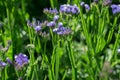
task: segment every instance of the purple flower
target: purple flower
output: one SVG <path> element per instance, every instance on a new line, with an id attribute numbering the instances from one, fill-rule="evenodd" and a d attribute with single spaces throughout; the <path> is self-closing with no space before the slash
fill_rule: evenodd
<path id="1" fill-rule="evenodd" d="M 64 5 L 60 5 L 60 11 L 62 12 L 66 12 L 67 8 L 67 6 L 70 6 L 65 4 Z"/>
<path id="2" fill-rule="evenodd" d="M 6 60 L 9 64 L 13 64 L 13 62 L 8 58 L 6 58 Z"/>
<path id="3" fill-rule="evenodd" d="M 54 27 L 53 32 L 57 33 L 59 35 L 67 35 L 71 33 L 71 30 L 62 26 L 61 26 L 57 28 L 55 28 Z"/>
<path id="4" fill-rule="evenodd" d="M 73 7 L 72 5 L 71 11 L 73 14 L 77 14 L 81 11 L 79 9 L 75 4 Z"/>
<path id="5" fill-rule="evenodd" d="M 7 64 L 4 62 L 0 61 L 0 67 L 5 67 Z"/>
<path id="6" fill-rule="evenodd" d="M 36 25 L 35 30 L 38 32 L 42 29 L 41 26 L 37 26 Z"/>
<path id="7" fill-rule="evenodd" d="M 56 15 L 54 17 L 54 21 L 58 21 L 59 17 L 60 16 Z"/>
<path id="8" fill-rule="evenodd" d="M 54 9 L 53 9 L 49 8 L 51 9 L 45 8 L 43 11 L 43 12 L 53 14 L 58 14 L 58 10 L 56 8 Z"/>
<path id="9" fill-rule="evenodd" d="M 90 10 L 90 6 L 87 4 L 84 5 L 87 12 L 88 11 Z"/>
<path id="10" fill-rule="evenodd" d="M 48 25 L 46 26 L 53 27 L 57 24 L 53 21 L 52 21 L 46 24 Z"/>
<path id="11" fill-rule="evenodd" d="M 78 14 L 80 10 L 79 9 L 76 5 L 73 5 L 65 4 L 60 6 L 60 11 L 66 13 Z"/>
<path id="12" fill-rule="evenodd" d="M 20 68 L 27 64 L 28 64 L 28 56 L 24 55 L 26 54 L 19 53 L 18 55 L 15 55 L 15 63 L 16 63 L 15 67 L 19 69 Z"/>
<path id="13" fill-rule="evenodd" d="M 63 27 L 63 23 L 61 22 L 59 22 L 58 25 L 58 27 Z"/>
<path id="14" fill-rule="evenodd" d="M 120 13 L 120 5 L 112 4 L 114 5 L 111 5 L 112 10 L 113 14 Z"/>
<path id="15" fill-rule="evenodd" d="M 83 7 L 85 3 L 86 2 L 81 1 L 83 2 L 80 2 L 80 5 Z"/>

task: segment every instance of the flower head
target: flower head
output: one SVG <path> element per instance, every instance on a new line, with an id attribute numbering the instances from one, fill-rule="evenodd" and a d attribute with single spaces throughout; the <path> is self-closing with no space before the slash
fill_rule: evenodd
<path id="1" fill-rule="evenodd" d="M 76 6 L 78 5 L 74 5 L 73 7 L 72 5 L 71 12 L 74 14 L 78 14 L 80 11 L 78 7 Z"/>
<path id="2" fill-rule="evenodd" d="M 34 30 L 38 32 L 42 29 L 41 26 L 37 26 L 33 29 L 36 29 Z"/>
<path id="3" fill-rule="evenodd" d="M 90 6 L 87 4 L 84 5 L 87 12 L 88 11 L 90 10 Z"/>
<path id="4" fill-rule="evenodd" d="M 54 28 L 53 31 L 54 32 L 58 34 L 59 35 L 67 35 L 71 33 L 71 30 L 67 28 L 63 27 L 64 26 L 60 23 L 59 22 L 58 28 Z"/>
<path id="5" fill-rule="evenodd" d="M 63 27 L 63 23 L 61 22 L 59 22 L 58 25 L 58 27 Z"/>
<path id="6" fill-rule="evenodd" d="M 3 68 L 7 65 L 5 62 L 0 61 L 0 67 L 4 67 Z"/>
<path id="7" fill-rule="evenodd" d="M 48 25 L 46 26 L 50 27 L 54 27 L 56 25 L 55 21 L 52 21 L 46 24 Z"/>
<path id="8" fill-rule="evenodd" d="M 18 55 L 15 55 L 15 65 L 16 63 L 15 67 L 19 69 L 20 68 L 27 64 L 28 64 L 28 56 L 24 55 L 26 54 L 19 53 Z"/>
<path id="9" fill-rule="evenodd" d="M 9 64 L 13 64 L 13 63 L 7 56 L 6 60 Z"/>
<path id="10" fill-rule="evenodd" d="M 111 5 L 111 6 L 113 14 L 120 13 L 120 5 L 116 5 L 115 4 Z"/>
<path id="11" fill-rule="evenodd" d="M 56 15 L 54 17 L 54 21 L 58 21 L 59 17 L 60 16 Z"/>
<path id="12" fill-rule="evenodd" d="M 79 3 L 81 4 L 79 5 L 84 6 L 85 2 L 84 3 L 83 1 Z"/>
<path id="13" fill-rule="evenodd" d="M 79 9 L 76 5 L 73 5 L 65 4 L 60 6 L 60 11 L 66 13 L 78 14 L 80 10 Z"/>
<path id="14" fill-rule="evenodd" d="M 48 8 L 50 9 L 46 8 L 43 10 L 43 12 L 53 14 L 58 14 L 58 10 L 56 8 L 54 9 Z"/>

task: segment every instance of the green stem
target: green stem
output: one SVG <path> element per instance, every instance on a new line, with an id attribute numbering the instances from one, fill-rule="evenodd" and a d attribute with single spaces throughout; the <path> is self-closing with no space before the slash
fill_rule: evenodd
<path id="1" fill-rule="evenodd" d="M 72 68 L 72 80 L 76 80 L 77 77 L 75 76 L 77 75 L 76 72 L 75 62 L 73 54 L 71 42 L 69 40 L 68 42 L 68 52 L 70 53 L 68 53 L 70 60 Z"/>

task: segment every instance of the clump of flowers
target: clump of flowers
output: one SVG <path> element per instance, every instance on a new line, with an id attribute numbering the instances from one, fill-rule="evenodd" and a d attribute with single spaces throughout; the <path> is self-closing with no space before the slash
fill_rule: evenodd
<path id="1" fill-rule="evenodd" d="M 80 5 L 85 8 L 86 11 L 89 11 L 90 10 L 90 6 L 87 4 L 84 3 L 86 2 L 80 2 Z"/>
<path id="2" fill-rule="evenodd" d="M 112 13 L 115 14 L 120 13 L 120 5 L 112 4 L 111 6 L 112 10 Z"/>
<path id="3" fill-rule="evenodd" d="M 46 26 L 50 27 L 54 27 L 56 25 L 55 21 L 52 21 L 46 24 L 48 25 Z"/>
<path id="4" fill-rule="evenodd" d="M 57 33 L 59 35 L 67 35 L 71 33 L 71 30 L 67 28 L 64 27 L 61 22 L 59 24 L 58 22 L 58 27 L 53 29 L 53 32 Z"/>
<path id="5" fill-rule="evenodd" d="M 27 25 L 34 28 L 35 31 L 38 32 L 42 29 L 42 23 L 39 22 L 41 21 L 36 21 L 36 19 L 33 19 L 33 22 L 27 21 Z"/>
<path id="6" fill-rule="evenodd" d="M 15 66 L 17 69 L 21 69 L 24 65 L 28 64 L 28 56 L 24 55 L 26 54 L 20 53 L 17 55 L 15 55 Z"/>
<path id="7" fill-rule="evenodd" d="M 55 9 L 48 8 L 50 9 L 46 8 L 42 11 L 45 13 L 54 14 L 58 14 L 58 11 L 55 7 Z"/>
<path id="8" fill-rule="evenodd" d="M 64 13 L 62 12 L 67 13 L 78 14 L 80 11 L 78 7 L 76 6 L 78 5 L 74 5 L 64 4 L 65 5 L 61 5 L 60 8 L 60 12 L 61 12 Z"/>

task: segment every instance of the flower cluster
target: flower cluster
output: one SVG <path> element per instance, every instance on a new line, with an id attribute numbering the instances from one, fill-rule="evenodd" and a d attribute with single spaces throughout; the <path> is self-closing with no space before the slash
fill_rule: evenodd
<path id="1" fill-rule="evenodd" d="M 60 12 L 68 13 L 77 14 L 80 12 L 79 8 L 75 5 L 63 4 L 65 5 L 61 5 L 60 8 Z"/>
<path id="2" fill-rule="evenodd" d="M 50 7 L 50 9 L 46 8 L 42 11 L 45 13 L 56 14 L 58 14 L 58 12 L 56 8 L 55 9 L 51 9 Z"/>
<path id="3" fill-rule="evenodd" d="M 120 13 L 120 5 L 112 4 L 114 5 L 111 5 L 112 10 L 113 14 Z"/>
<path id="4" fill-rule="evenodd" d="M 7 65 L 5 62 L 0 61 L 0 67 L 4 67 L 3 68 Z"/>
<path id="5" fill-rule="evenodd" d="M 60 23 L 62 22 L 58 23 L 58 27 L 53 29 L 53 32 L 57 33 L 59 35 L 67 35 L 71 33 L 71 30 L 67 28 L 63 27 L 62 23 Z"/>
<path id="6" fill-rule="evenodd" d="M 28 56 L 24 55 L 26 54 L 19 53 L 18 55 L 15 55 L 15 66 L 18 70 L 19 69 L 25 65 L 28 64 Z"/>
<path id="7" fill-rule="evenodd" d="M 54 27 L 56 25 L 55 21 L 52 21 L 46 24 L 48 25 L 46 26 L 50 27 Z"/>
<path id="8" fill-rule="evenodd" d="M 34 18 L 32 23 L 29 21 L 27 21 L 27 25 L 34 28 L 35 31 L 38 32 L 42 29 L 42 23 L 39 22 L 41 21 L 36 21 L 36 18 L 35 20 Z"/>
<path id="9" fill-rule="evenodd" d="M 84 3 L 85 2 L 80 2 L 80 5 L 85 8 L 86 11 L 89 11 L 90 10 L 90 6 L 89 5 Z"/>
<path id="10" fill-rule="evenodd" d="M 57 20 L 58 22 L 59 16 L 58 15 L 55 15 L 53 20 L 56 22 Z"/>

